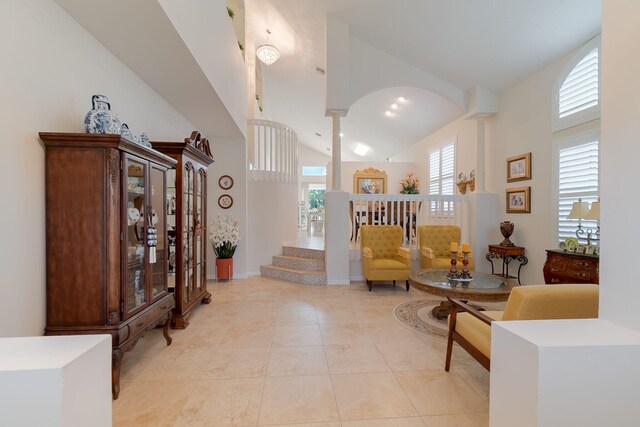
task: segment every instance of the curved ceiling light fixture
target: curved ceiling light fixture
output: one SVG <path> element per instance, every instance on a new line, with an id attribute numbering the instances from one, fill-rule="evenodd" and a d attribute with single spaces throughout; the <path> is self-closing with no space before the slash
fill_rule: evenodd
<path id="1" fill-rule="evenodd" d="M 268 28 L 266 31 L 268 35 L 267 39 L 267 43 L 263 44 L 258 47 L 256 51 L 256 55 L 260 61 L 268 66 L 273 64 L 280 58 L 280 53 L 278 49 L 274 46 L 269 43 L 269 36 L 271 32 Z"/>

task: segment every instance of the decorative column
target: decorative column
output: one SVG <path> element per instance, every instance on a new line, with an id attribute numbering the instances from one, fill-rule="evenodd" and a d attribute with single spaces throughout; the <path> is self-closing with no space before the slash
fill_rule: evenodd
<path id="1" fill-rule="evenodd" d="M 485 180 L 485 120 L 488 115 L 478 114 L 476 117 L 477 128 L 476 143 L 476 156 L 475 179 L 475 191 L 482 193 L 486 191 Z"/>
<path id="2" fill-rule="evenodd" d="M 336 111 L 331 112 L 333 126 L 332 139 L 332 191 L 341 191 L 341 148 L 340 125 L 340 118 L 343 113 Z"/>

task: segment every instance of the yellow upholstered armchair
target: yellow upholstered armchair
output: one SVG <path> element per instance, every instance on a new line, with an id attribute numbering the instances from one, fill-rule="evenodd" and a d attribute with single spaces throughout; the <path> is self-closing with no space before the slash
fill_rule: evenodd
<path id="1" fill-rule="evenodd" d="M 460 243 L 461 230 L 459 226 L 445 225 L 423 225 L 417 227 L 419 243 L 421 268 L 440 268 L 449 269 L 451 265 L 451 257 L 450 246 L 451 242 Z M 458 263 L 457 267 L 460 271 L 462 264 L 462 253 L 459 251 L 457 259 Z M 474 270 L 472 255 L 469 255 L 469 269 Z"/>
<path id="2" fill-rule="evenodd" d="M 392 280 L 395 286 L 396 280 L 404 280 L 406 283 L 406 290 L 409 291 L 409 274 L 411 270 L 411 259 L 409 250 L 402 247 L 403 235 L 402 227 L 397 225 L 361 225 L 362 262 L 363 270 L 370 292 L 372 289 L 372 280 L 385 281 Z"/>
<path id="3" fill-rule="evenodd" d="M 449 317 L 449 326 L 445 370 L 449 372 L 453 344 L 454 340 L 462 347 L 484 367 L 490 371 L 491 341 L 491 321 L 562 319 L 594 318 L 598 317 L 598 305 L 599 297 L 597 285 L 589 284 L 561 284 L 559 285 L 542 285 L 520 286 L 512 289 L 504 311 L 488 311 L 480 312 L 457 298 L 447 297 L 451 304 L 451 313 Z"/>

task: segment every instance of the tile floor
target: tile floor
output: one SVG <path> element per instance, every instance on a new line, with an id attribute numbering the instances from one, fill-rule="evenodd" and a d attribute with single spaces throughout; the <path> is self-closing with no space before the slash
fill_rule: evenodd
<path id="1" fill-rule="evenodd" d="M 368 292 L 364 283 L 354 283 L 349 286 L 306 286 L 259 277 L 208 285 L 214 301 L 195 310 L 187 330 L 172 330 L 173 344 L 167 348 L 160 329 L 151 331 L 124 357 L 120 398 L 112 403 L 114 426 L 246 426 L 407 427 L 488 426 L 489 374 L 460 348 L 455 349 L 450 374 L 442 370 L 446 343 L 443 338 L 418 334 L 406 328 L 396 320 L 392 310 L 401 302 L 425 298 L 419 291 L 404 292 L 404 286 L 374 285 L 373 292 Z"/>

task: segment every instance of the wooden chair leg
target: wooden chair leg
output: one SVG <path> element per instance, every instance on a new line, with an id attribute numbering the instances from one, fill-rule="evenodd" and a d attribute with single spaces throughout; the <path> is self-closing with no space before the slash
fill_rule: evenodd
<path id="1" fill-rule="evenodd" d="M 410 288 L 410 284 L 408 280 L 406 280 L 406 291 L 408 292 Z"/>
<path id="2" fill-rule="evenodd" d="M 451 306 L 451 311 L 449 321 L 449 325 L 447 341 L 447 346 L 445 364 L 445 371 L 449 372 L 451 361 L 453 342 L 453 332 L 455 328 L 457 317 L 457 306 L 453 304 Z"/>
<path id="3" fill-rule="evenodd" d="M 370 293 L 372 290 L 372 281 L 368 280 L 367 279 L 368 286 Z"/>
<path id="4" fill-rule="evenodd" d="M 393 281 L 393 285 L 395 288 L 396 284 L 396 282 L 394 279 Z"/>

